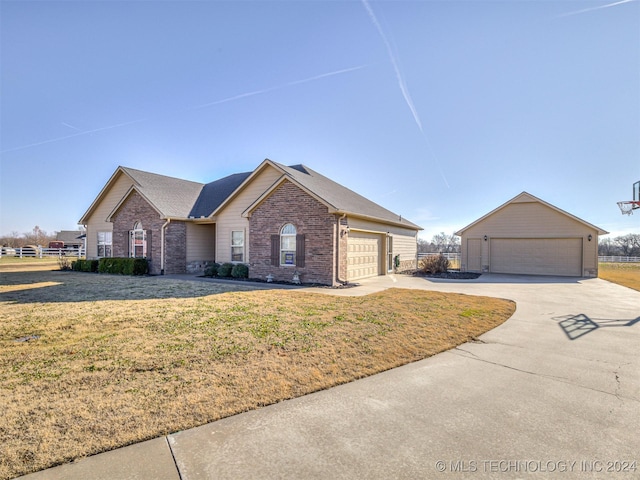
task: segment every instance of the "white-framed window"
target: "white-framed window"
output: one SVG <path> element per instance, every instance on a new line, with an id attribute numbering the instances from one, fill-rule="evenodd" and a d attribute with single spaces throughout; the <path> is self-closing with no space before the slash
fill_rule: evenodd
<path id="1" fill-rule="evenodd" d="M 296 266 L 296 237 L 297 231 L 295 226 L 289 223 L 283 226 L 280 232 L 280 266 Z"/>
<path id="2" fill-rule="evenodd" d="M 97 256 L 101 258 L 104 257 L 112 257 L 112 231 L 97 231 Z"/>
<path id="3" fill-rule="evenodd" d="M 129 249 L 130 257 L 137 258 L 147 258 L 147 235 L 146 231 L 142 227 L 141 222 L 137 222 L 134 226 L 133 230 L 130 231 L 130 247 Z"/>
<path id="4" fill-rule="evenodd" d="M 231 231 L 231 258 L 232 262 L 244 262 L 244 246 L 245 242 L 244 237 L 244 230 Z"/>

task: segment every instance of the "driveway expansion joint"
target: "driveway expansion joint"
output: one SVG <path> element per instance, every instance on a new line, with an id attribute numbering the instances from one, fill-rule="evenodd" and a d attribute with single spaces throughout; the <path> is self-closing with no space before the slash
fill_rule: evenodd
<path id="1" fill-rule="evenodd" d="M 171 440 L 169 436 L 165 435 L 165 440 L 172 457 L 176 470 L 177 475 L 180 480 L 183 480 L 183 478 L 174 452 L 171 446 Z"/>

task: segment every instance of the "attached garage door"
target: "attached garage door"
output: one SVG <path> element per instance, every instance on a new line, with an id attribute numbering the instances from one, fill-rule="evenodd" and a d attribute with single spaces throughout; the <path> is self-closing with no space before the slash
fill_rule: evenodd
<path id="1" fill-rule="evenodd" d="M 373 234 L 352 231 L 349 235 L 348 239 L 347 260 L 347 279 L 350 281 L 373 276 L 379 275 L 380 271 L 381 235 Z"/>
<path id="2" fill-rule="evenodd" d="M 490 242 L 490 258 L 491 272 L 496 273 L 572 276 L 582 276 L 582 238 L 509 239 L 492 238 Z"/>

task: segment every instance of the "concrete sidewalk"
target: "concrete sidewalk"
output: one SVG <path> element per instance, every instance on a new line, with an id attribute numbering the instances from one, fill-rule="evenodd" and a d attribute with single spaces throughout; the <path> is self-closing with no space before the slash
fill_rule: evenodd
<path id="1" fill-rule="evenodd" d="M 517 302 L 516 314 L 507 322 L 482 336 L 479 342 L 466 344 L 436 356 L 355 382 L 214 422 L 208 425 L 95 456 L 23 477 L 30 479 L 91 479 L 348 478 L 518 478 L 531 475 L 535 478 L 603 478 L 610 469 L 614 478 L 640 478 L 640 293 L 597 279 L 571 279 L 485 275 L 474 281 L 436 281 L 404 276 L 386 276 L 363 281 L 361 286 L 345 290 L 313 289 L 322 293 L 338 295 L 360 295 L 391 287 L 424 289 L 511 298 Z"/>

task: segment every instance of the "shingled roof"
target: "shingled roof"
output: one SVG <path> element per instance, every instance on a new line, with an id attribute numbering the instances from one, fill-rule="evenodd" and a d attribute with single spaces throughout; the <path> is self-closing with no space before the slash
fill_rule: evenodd
<path id="1" fill-rule="evenodd" d="M 189 217 L 199 218 L 208 216 L 220 206 L 250 175 L 251 171 L 243 173 L 233 174 L 205 185 L 203 187 L 198 198 L 190 212 Z"/>
<path id="2" fill-rule="evenodd" d="M 164 217 L 173 217 L 184 218 L 188 217 L 194 205 L 197 201 L 205 185 L 204 184 L 176 178 L 138 170 L 126 167 L 120 167 L 124 172 L 128 174 L 135 183 L 134 188 L 152 204 L 160 213 Z"/>
<path id="3" fill-rule="evenodd" d="M 64 230 L 56 233 L 56 240 L 65 242 L 67 244 L 82 244 L 83 242 L 81 238 L 84 232 L 80 231 L 72 231 Z"/>
<path id="4" fill-rule="evenodd" d="M 130 191 L 135 190 L 147 200 L 159 213 L 164 218 L 196 219 L 209 217 L 220 209 L 256 175 L 268 164 L 282 173 L 282 177 L 274 186 L 280 181 L 288 180 L 302 188 L 325 204 L 334 213 L 344 213 L 418 230 L 422 228 L 328 178 L 301 164 L 286 166 L 267 159 L 255 171 L 233 174 L 206 184 L 181 179 L 125 167 L 119 167 L 98 197 L 80 221 L 86 219 L 104 193 L 120 172 L 129 176 L 133 183 Z M 120 203 L 112 213 L 119 209 Z"/>
<path id="5" fill-rule="evenodd" d="M 422 228 L 381 206 L 302 164 L 287 167 L 275 162 L 271 162 L 282 170 L 291 180 L 312 193 L 337 212 L 350 214 L 392 223 L 415 229 Z"/>

